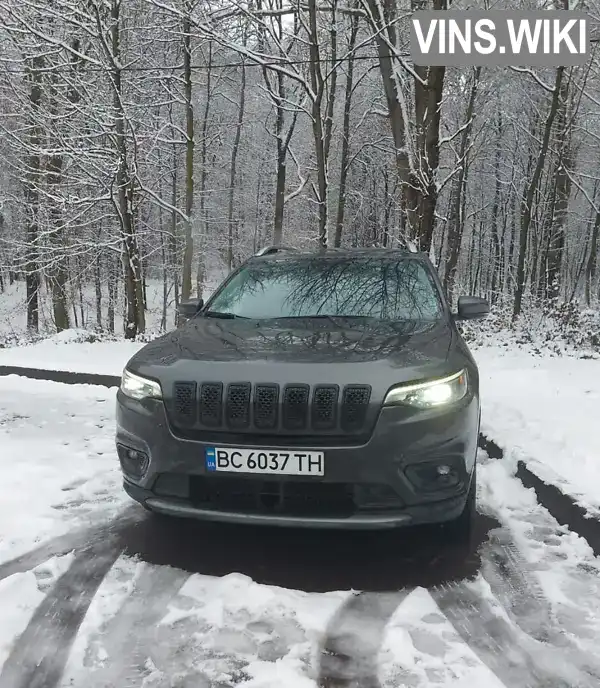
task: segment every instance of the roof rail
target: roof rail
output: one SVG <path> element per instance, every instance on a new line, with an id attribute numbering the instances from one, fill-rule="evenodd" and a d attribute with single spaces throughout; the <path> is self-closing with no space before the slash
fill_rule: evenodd
<path id="1" fill-rule="evenodd" d="M 292 247 L 272 245 L 264 247 L 258 251 L 255 255 L 257 257 L 274 254 L 280 251 L 297 251 L 297 249 Z"/>

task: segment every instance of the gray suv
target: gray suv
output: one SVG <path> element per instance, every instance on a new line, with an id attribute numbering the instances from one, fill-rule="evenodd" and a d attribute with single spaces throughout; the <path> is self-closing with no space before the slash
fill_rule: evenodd
<path id="1" fill-rule="evenodd" d="M 490 310 L 485 299 L 461 296 L 456 313 L 451 313 L 435 268 L 425 255 L 402 250 L 372 249 L 305 252 L 282 248 L 265 249 L 229 275 L 207 302 L 188 301 L 179 308 L 186 321 L 181 327 L 147 344 L 126 364 L 117 398 L 117 449 L 127 493 L 151 512 L 221 521 L 288 526 L 371 529 L 442 522 L 451 534 L 468 536 L 475 508 L 477 443 L 480 419 L 478 369 L 456 326 L 456 320 L 484 317 Z"/>

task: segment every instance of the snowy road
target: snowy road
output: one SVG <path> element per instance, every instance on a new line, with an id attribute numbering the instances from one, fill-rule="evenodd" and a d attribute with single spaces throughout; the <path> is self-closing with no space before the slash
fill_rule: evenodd
<path id="1" fill-rule="evenodd" d="M 268 530 L 152 519 L 123 495 L 112 447 L 114 390 L 92 385 L 70 385 L 11 376 L 0 378 L 0 668 L 0 688 L 97 688 L 109 686 L 155 688 L 314 688 L 485 687 L 494 688 L 571 688 L 600 686 L 600 566 L 588 542 L 551 516 L 560 501 L 552 490 L 540 499 L 516 477 L 514 461 L 480 454 L 480 511 L 475 548 L 464 553 L 446 545 L 435 528 L 385 535 Z M 598 533 L 598 522 L 590 519 L 592 534 Z"/>

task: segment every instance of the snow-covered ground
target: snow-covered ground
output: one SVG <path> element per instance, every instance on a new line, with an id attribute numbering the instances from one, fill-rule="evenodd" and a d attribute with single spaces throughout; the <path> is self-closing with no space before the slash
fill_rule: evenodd
<path id="1" fill-rule="evenodd" d="M 111 516 L 122 506 L 123 500 L 114 461 L 114 390 L 92 385 L 67 385 L 51 382 L 41 382 L 17 376 L 0 377 L 0 551 L 0 562 L 31 548 L 36 542 L 72 529 L 75 524 L 94 521 L 101 515 Z"/>
<path id="2" fill-rule="evenodd" d="M 31 344 L 0 349 L 0 366 L 14 366 L 36 368 L 44 370 L 67 371 L 120 376 L 125 364 L 144 344 L 138 341 L 133 342 L 122 339 L 115 341 L 87 341 L 91 334 L 82 330 L 68 330 Z"/>
<path id="3" fill-rule="evenodd" d="M 546 482 L 556 485 L 595 515 L 600 515 L 600 445 L 596 433 L 600 404 L 600 359 L 535 355 L 518 349 L 508 350 L 501 347 L 486 347 L 474 351 L 481 372 L 482 431 L 506 450 L 507 458 L 525 461 L 529 469 Z"/>
<path id="4" fill-rule="evenodd" d="M 128 528 L 144 527 L 146 517 L 123 496 L 113 446 L 115 390 L 87 385 L 66 385 L 11 376 L 0 378 L 0 668 L 1 688 L 138 686 L 142 688 L 317 688 L 325 638 L 340 635 L 347 654 L 359 658 L 383 688 L 451 688 L 592 687 L 600 685 L 600 567 L 587 542 L 557 523 L 514 476 L 515 459 L 522 459 L 543 478 L 580 499 L 591 510 L 600 508 L 600 452 L 592 439 L 600 394 L 600 361 L 570 357 L 552 358 L 489 346 L 475 350 L 481 373 L 484 432 L 507 449 L 506 459 L 497 462 L 480 453 L 480 510 L 500 523 L 487 534 L 478 552 L 481 560 L 472 579 L 381 593 L 363 593 L 364 603 L 348 589 L 312 592 L 256 582 L 246 571 L 242 560 L 216 575 L 190 572 L 168 561 L 157 562 L 127 550 Z M 118 374 L 137 344 L 54 341 L 0 351 L 0 364 Z M 226 541 L 209 538 L 186 542 L 211 557 L 228 546 Z M 252 531 L 257 550 L 264 553 L 261 533 Z M 319 556 L 319 535 L 315 533 L 311 556 Z M 150 530 L 145 538 L 158 538 L 161 532 Z"/>

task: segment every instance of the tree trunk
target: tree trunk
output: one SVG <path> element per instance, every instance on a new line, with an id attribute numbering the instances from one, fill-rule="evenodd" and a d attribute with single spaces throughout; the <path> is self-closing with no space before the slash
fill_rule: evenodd
<path id="1" fill-rule="evenodd" d="M 83 279 L 84 271 L 83 260 L 79 256 L 76 262 L 78 263 L 76 284 L 78 296 L 80 313 L 81 317 L 81 326 L 85 328 L 87 324 L 86 315 L 86 311 L 84 302 L 83 285 Z"/>
<path id="2" fill-rule="evenodd" d="M 135 182 L 130 170 L 125 129 L 125 113 L 123 103 L 122 74 L 120 42 L 120 0 L 113 0 L 111 7 L 112 26 L 111 31 L 111 50 L 114 121 L 117 157 L 116 181 L 117 185 L 117 200 L 123 247 L 123 261 L 126 308 L 124 327 L 125 339 L 133 339 L 145 330 L 145 319 L 141 281 L 140 259 L 133 214 L 133 206 Z"/>
<path id="3" fill-rule="evenodd" d="M 177 155 L 176 146 L 174 143 L 173 148 L 173 162 L 171 188 L 171 204 L 173 209 L 171 213 L 171 229 L 169 239 L 170 257 L 172 269 L 172 281 L 174 293 L 175 311 L 174 324 L 177 325 L 178 321 L 178 309 L 180 301 L 179 276 L 179 272 L 178 229 L 178 219 L 176 210 L 177 204 Z"/>
<path id="4" fill-rule="evenodd" d="M 39 332 L 39 299 L 40 285 L 38 237 L 39 233 L 39 188 L 41 162 L 39 152 L 39 148 L 41 141 L 41 131 L 37 119 L 41 101 L 42 85 L 42 75 L 41 70 L 45 64 L 42 56 L 32 57 L 31 66 L 27 69 L 26 78 L 29 85 L 29 103 L 31 111 L 29 126 L 28 144 L 30 153 L 27 159 L 27 172 L 25 176 L 24 191 L 26 207 L 26 224 L 27 256 L 25 270 L 27 309 L 27 329 L 31 332 Z"/>
<path id="5" fill-rule="evenodd" d="M 228 246 L 227 257 L 228 267 L 231 272 L 234 260 L 234 239 L 236 227 L 236 222 L 234 219 L 234 210 L 236 175 L 236 167 L 245 109 L 246 72 L 244 63 L 242 64 L 241 71 L 241 75 L 240 96 L 238 110 L 238 115 L 231 156 L 229 187 L 228 214 Z"/>
<path id="6" fill-rule="evenodd" d="M 415 109 L 414 114 L 414 134 L 407 130 L 409 114 L 404 107 L 403 85 L 399 76 L 402 70 L 399 57 L 403 50 L 398 30 L 398 10 L 395 0 L 362 0 L 368 9 L 368 15 L 376 36 L 380 70 L 385 92 L 402 196 L 401 203 L 407 222 L 410 237 L 422 251 L 429 253 L 432 244 L 438 195 L 436 178 L 439 161 L 439 137 L 440 115 L 445 75 L 445 66 L 413 66 L 416 76 L 413 80 Z M 433 10 L 445 10 L 447 6 L 446 0 L 432 0 Z M 429 9 L 426 2 L 412 0 L 411 10 Z"/>
<path id="7" fill-rule="evenodd" d="M 455 178 L 452 190 L 452 201 L 448 226 L 448 249 L 444 283 L 448 300 L 452 304 L 457 265 L 461 247 L 464 227 L 464 215 L 463 211 L 468 172 L 469 158 L 469 153 L 476 98 L 481 72 L 481 67 L 476 67 L 473 72 L 473 79 L 468 103 L 465 114 L 465 122 L 458 153 L 458 159 L 459 171 Z"/>
<path id="8" fill-rule="evenodd" d="M 276 109 L 275 126 L 275 133 L 277 145 L 277 158 L 276 181 L 273 235 L 273 245 L 280 246 L 283 240 L 283 230 L 286 178 L 287 171 L 286 168 L 286 163 L 288 148 L 283 136 L 284 118 L 284 108 L 283 99 L 285 96 L 284 75 L 279 72 L 277 75 L 278 95 L 275 105 Z"/>
<path id="9" fill-rule="evenodd" d="M 163 290 L 162 309 L 160 328 L 161 331 L 166 331 L 167 327 L 168 297 L 169 290 L 168 285 L 168 276 L 169 278 L 167 253 L 165 243 L 165 235 L 161 228 L 160 239 L 161 245 L 162 275 Z M 162 227 L 162 218 L 161 220 L 161 225 Z"/>
<path id="10" fill-rule="evenodd" d="M 550 138 L 552 127 L 559 109 L 561 88 L 564 71 L 564 65 L 556 68 L 555 84 L 544 129 L 544 133 L 535 168 L 531 178 L 526 186 L 521 207 L 520 228 L 516 282 L 513 311 L 513 322 L 521 313 L 526 280 L 525 263 L 529 232 L 533 210 L 533 204 L 536 193 L 538 191 L 541 178 L 549 147 Z"/>
<path id="11" fill-rule="evenodd" d="M 328 191 L 327 168 L 327 145 L 323 119 L 322 106 L 325 93 L 325 84 L 321 68 L 320 42 L 317 21 L 317 15 L 319 11 L 316 0 L 308 0 L 307 4 L 309 19 L 309 51 L 310 59 L 309 68 L 311 92 L 311 120 L 317 172 L 317 184 L 313 184 L 313 191 L 316 199 L 318 210 L 318 242 L 321 247 L 327 247 L 328 237 Z"/>
<path id="12" fill-rule="evenodd" d="M 597 270 L 598 251 L 600 231 L 600 208 L 596 213 L 594 223 L 590 237 L 589 246 L 589 252 L 586 265 L 585 274 L 585 299 L 588 306 L 592 304 L 592 297 Z"/>
<path id="13" fill-rule="evenodd" d="M 113 259 L 112 253 L 111 255 L 110 253 L 107 268 L 108 279 L 107 282 L 107 288 L 108 294 L 107 299 L 108 303 L 107 310 L 107 326 L 109 333 L 115 333 L 115 310 L 118 292 L 118 276 L 117 261 Z"/>
<path id="14" fill-rule="evenodd" d="M 207 135 L 212 93 L 212 53 L 213 49 L 212 42 L 209 42 L 208 49 L 208 61 L 206 77 L 206 97 L 201 132 L 202 139 L 201 148 L 200 210 L 200 214 L 204 222 L 204 237 L 208 239 L 209 233 L 209 224 L 208 211 L 206 207 L 206 187 L 208 175 L 208 169 L 207 156 L 208 152 L 207 145 Z M 203 241 L 201 241 L 198 249 L 197 278 L 197 297 L 202 298 L 203 283 L 205 278 L 204 251 Z"/>
<path id="15" fill-rule="evenodd" d="M 344 107 L 342 131 L 342 145 L 340 165 L 340 179 L 334 242 L 334 247 L 341 248 L 341 243 L 344 223 L 346 202 L 346 189 L 349 166 L 350 136 L 350 123 L 351 107 L 354 84 L 354 51 L 358 30 L 358 15 L 353 15 L 351 19 L 351 29 L 347 52 L 351 56 L 348 62 L 345 88 Z"/>
<path id="16" fill-rule="evenodd" d="M 52 204 L 49 212 L 51 227 L 49 235 L 49 242 L 51 251 L 48 272 L 51 292 L 54 322 L 58 332 L 69 329 L 68 301 L 67 290 L 68 274 L 67 257 L 65 253 L 63 231 L 63 221 L 60 203 L 60 193 L 59 188 L 62 176 L 63 158 L 60 154 L 50 156 L 46 168 L 46 173 L 49 195 L 52 200 Z"/>
<path id="17" fill-rule="evenodd" d="M 180 297 L 179 279 L 180 275 L 179 271 L 182 263 L 179 253 L 178 220 L 177 208 L 178 204 L 177 190 L 178 182 L 178 145 L 175 139 L 175 128 L 173 124 L 173 112 L 171 104 L 169 107 L 169 121 L 173 135 L 173 142 L 171 148 L 171 187 L 170 192 L 171 200 L 170 229 L 168 241 L 168 252 L 170 263 L 170 271 L 173 288 L 174 306 L 175 304 L 173 325 L 176 327 L 179 321 L 178 312 Z"/>
<path id="18" fill-rule="evenodd" d="M 493 250 L 492 258 L 491 295 L 491 303 L 496 304 L 498 300 L 498 287 L 502 285 L 502 272 L 501 259 L 503 246 L 501 244 L 499 235 L 498 220 L 500 206 L 501 184 L 500 174 L 501 156 L 502 128 L 502 118 L 501 113 L 498 113 L 497 126 L 497 140 L 496 144 L 494 169 L 495 181 L 494 200 L 492 208 L 492 213 L 491 230 Z"/>
<path id="19" fill-rule="evenodd" d="M 549 236 L 548 249 L 545 258 L 546 267 L 545 296 L 548 300 L 556 301 L 560 295 L 561 287 L 561 271 L 565 242 L 565 229 L 569 200 L 572 186 L 569 171 L 572 163 L 570 134 L 572 122 L 567 122 L 567 114 L 568 82 L 563 80 L 560 91 L 560 100 L 558 116 L 558 143 L 559 152 L 554 171 L 554 202 L 552 206 L 552 219 Z"/>
<path id="20" fill-rule="evenodd" d="M 192 95 L 191 50 L 191 23 L 190 19 L 191 5 L 190 0 L 185 0 L 185 15 L 183 19 L 183 73 L 186 125 L 186 166 L 185 189 L 185 212 L 186 218 L 184 222 L 184 250 L 182 274 L 182 300 L 187 300 L 191 297 L 192 283 L 193 241 L 192 232 L 192 217 L 194 190 L 194 115 Z"/>
<path id="21" fill-rule="evenodd" d="M 418 167 L 420 172 L 418 184 L 414 179 L 411 185 L 405 187 L 407 208 L 409 209 L 409 219 L 412 218 L 412 237 L 421 250 L 428 253 L 432 245 L 438 194 L 436 177 L 439 164 L 440 147 L 439 135 L 445 68 L 440 66 L 422 67 L 415 66 L 415 71 L 423 82 L 414 79 L 417 149 Z M 445 0 L 434 0 L 434 9 L 445 9 Z"/>
<path id="22" fill-rule="evenodd" d="M 101 273 L 101 269 L 100 254 L 98 253 L 94 260 L 94 278 L 95 296 L 96 318 L 97 327 L 102 330 L 102 296 Z"/>

